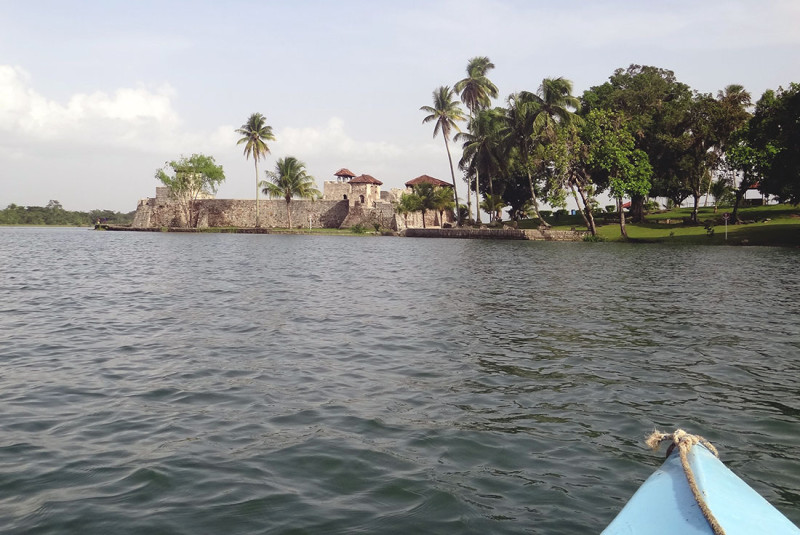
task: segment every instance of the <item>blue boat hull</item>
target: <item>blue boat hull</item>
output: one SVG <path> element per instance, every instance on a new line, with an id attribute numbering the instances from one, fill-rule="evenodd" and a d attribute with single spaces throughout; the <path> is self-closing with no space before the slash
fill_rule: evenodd
<path id="1" fill-rule="evenodd" d="M 601 535 L 646 534 L 653 535 L 707 535 L 713 532 L 695 500 L 687 482 L 677 449 L 657 471 L 648 478 Z M 750 535 L 758 533 L 777 535 L 800 534 L 800 530 L 782 514 L 730 470 L 702 445 L 696 445 L 689 451 L 688 459 L 697 481 L 698 488 L 703 494 L 709 508 L 727 535 Z"/>

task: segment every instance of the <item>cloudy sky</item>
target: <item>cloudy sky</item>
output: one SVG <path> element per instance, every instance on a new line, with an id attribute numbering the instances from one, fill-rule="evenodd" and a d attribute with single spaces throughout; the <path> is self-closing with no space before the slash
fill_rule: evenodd
<path id="1" fill-rule="evenodd" d="M 489 74 L 501 91 L 501 103 L 510 92 L 536 89 L 544 77 L 564 76 L 574 81 L 576 95 L 607 80 L 615 68 L 637 63 L 672 69 L 679 80 L 700 91 L 714 93 L 729 83 L 741 83 L 757 98 L 766 89 L 800 80 L 800 4 L 797 0 L 561 1 L 544 0 L 318 1 L 246 1 L 0 0 L 0 205 L 45 205 L 53 198 L 71 210 L 109 209 L 130 212 L 139 198 L 154 195 L 154 171 L 167 161 L 196 152 L 212 155 L 227 173 L 219 198 L 253 198 L 255 187 L 253 161 L 244 159 L 234 131 L 255 111 L 265 115 L 277 138 L 263 167 L 272 167 L 276 158 L 292 154 L 305 162 L 320 186 L 341 166 L 377 177 L 390 189 L 424 173 L 449 181 L 449 170 L 441 138 L 432 139 L 432 125 L 422 125 L 419 107 L 430 103 L 433 88 L 462 79 L 469 57 L 488 55 L 497 67 Z"/>

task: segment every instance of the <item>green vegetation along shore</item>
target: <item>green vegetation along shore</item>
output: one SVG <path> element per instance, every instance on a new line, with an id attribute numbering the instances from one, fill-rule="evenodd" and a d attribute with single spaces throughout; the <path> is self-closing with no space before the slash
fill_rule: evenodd
<path id="1" fill-rule="evenodd" d="M 630 241 L 642 242 L 709 245 L 764 245 L 800 247 L 800 206 L 788 204 L 740 208 L 739 214 L 742 224 L 727 224 L 727 240 L 725 235 L 726 227 L 723 215 L 730 212 L 730 207 L 719 207 L 715 213 L 713 207 L 701 207 L 698 212 L 699 224 L 691 223 L 692 208 L 683 208 L 646 214 L 643 223 L 629 223 L 627 228 Z M 616 214 L 605 214 L 596 217 L 599 238 L 604 241 L 621 241 Z M 555 230 L 575 229 L 582 230 L 586 228 L 580 214 L 570 215 L 562 214 L 553 226 Z M 519 228 L 534 228 L 539 225 L 536 219 L 520 221 Z"/>
<path id="2" fill-rule="evenodd" d="M 65 210 L 58 200 L 50 200 L 46 207 L 34 206 L 20 206 L 13 203 L 0 211 L 0 225 L 32 226 L 39 225 L 64 226 L 92 226 L 99 222 L 106 224 L 121 225 L 131 225 L 135 212 L 124 213 L 107 210 L 94 210 L 87 212 Z"/>

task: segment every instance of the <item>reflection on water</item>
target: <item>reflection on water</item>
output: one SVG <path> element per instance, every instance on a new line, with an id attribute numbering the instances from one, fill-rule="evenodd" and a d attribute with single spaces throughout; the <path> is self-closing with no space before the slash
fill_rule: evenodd
<path id="1" fill-rule="evenodd" d="M 641 437 L 654 426 L 670 429 L 682 426 L 716 443 L 725 462 L 797 523 L 800 488 L 796 439 L 800 431 L 798 377 L 800 337 L 796 251 L 765 248 L 715 248 L 325 237 L 100 233 L 66 229 L 0 229 L 0 355 L 3 365 L 0 381 L 0 520 L 8 533 L 209 532 L 246 533 L 598 533 L 661 459 L 642 448 Z"/>

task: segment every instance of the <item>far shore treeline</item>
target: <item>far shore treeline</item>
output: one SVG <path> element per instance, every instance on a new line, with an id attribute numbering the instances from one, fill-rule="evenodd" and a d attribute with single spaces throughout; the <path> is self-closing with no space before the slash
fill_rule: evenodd
<path id="1" fill-rule="evenodd" d="M 99 222 L 117 225 L 128 225 L 132 223 L 135 212 L 124 213 L 107 210 L 92 210 L 88 212 L 65 210 L 59 201 L 51 199 L 45 207 L 35 206 L 19 206 L 13 203 L 0 210 L 0 225 L 43 225 L 66 226 L 93 226 Z"/>

